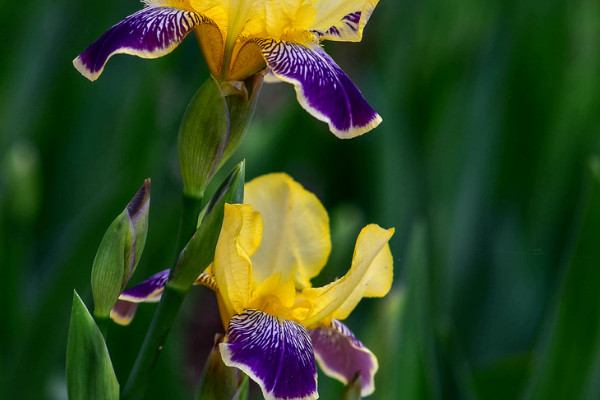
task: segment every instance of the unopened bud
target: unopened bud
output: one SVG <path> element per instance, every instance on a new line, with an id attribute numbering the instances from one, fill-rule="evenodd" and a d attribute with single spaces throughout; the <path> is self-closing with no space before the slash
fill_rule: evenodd
<path id="1" fill-rule="evenodd" d="M 94 300 L 94 315 L 101 318 L 107 318 L 121 293 L 127 284 L 137 265 L 145 244 L 147 234 L 150 197 L 150 181 L 148 178 L 129 203 L 125 209 L 111 224 L 107 230 L 100 244 L 93 264 L 91 281 Z"/>

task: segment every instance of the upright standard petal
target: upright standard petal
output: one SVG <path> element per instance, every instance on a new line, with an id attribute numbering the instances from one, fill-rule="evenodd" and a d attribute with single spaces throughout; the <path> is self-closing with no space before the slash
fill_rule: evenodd
<path id="1" fill-rule="evenodd" d="M 362 344 L 346 326 L 339 321 L 334 319 L 329 327 L 322 327 L 309 331 L 316 357 L 319 364 L 326 374 L 339 380 L 346 384 L 352 379 L 357 372 L 360 372 L 362 386 L 361 391 L 361 396 L 367 396 L 373 393 L 375 388 L 374 381 L 374 376 L 378 368 L 378 364 L 377 359 L 373 353 Z"/>
<path id="2" fill-rule="evenodd" d="M 257 211 L 252 211 L 252 206 L 239 204 L 231 205 L 226 203 L 223 223 L 215 251 L 215 257 L 212 267 L 212 271 L 220 294 L 229 316 L 241 313 L 246 307 L 250 301 L 252 288 L 252 264 L 250 259 L 260 244 L 263 226 L 261 216 Z"/>
<path id="3" fill-rule="evenodd" d="M 260 283 L 275 273 L 281 273 L 282 282 L 295 281 L 296 288 L 301 289 L 311 286 L 310 279 L 317 276 L 327 261 L 331 250 L 331 246 L 328 214 L 322 204 L 314 194 L 308 191 L 286 174 L 277 173 L 265 175 L 255 179 L 245 185 L 244 202 L 260 212 L 264 223 L 263 239 L 261 245 L 252 258 L 254 280 Z"/>
<path id="4" fill-rule="evenodd" d="M 389 247 L 388 242 L 394 232 L 394 228 L 387 230 L 374 224 L 370 224 L 361 230 L 355 248 L 351 268 L 343 277 L 323 287 L 303 289 L 302 295 L 312 306 L 312 312 L 302 323 L 309 328 L 314 325 L 323 326 L 328 324 L 333 319 L 344 320 L 363 297 L 383 297 L 391 287 L 393 275 L 393 259 Z"/>
<path id="5" fill-rule="evenodd" d="M 317 119 L 328 123 L 330 131 L 338 137 L 344 139 L 356 137 L 373 129 L 381 122 L 381 118 L 366 101 L 359 90 L 339 66 L 317 45 L 309 47 L 299 44 L 270 40 L 256 40 L 271 71 L 280 79 L 294 85 L 298 101 L 303 108 Z"/>
<path id="6" fill-rule="evenodd" d="M 226 365 L 239 368 L 259 384 L 266 400 L 305 400 L 318 398 L 317 387 L 317 373 L 311 340 L 305 328 L 296 322 L 282 320 L 257 310 L 245 310 L 242 314 L 236 315 L 231 319 L 224 343 L 220 344 L 221 357 Z"/>
<path id="7" fill-rule="evenodd" d="M 362 38 L 363 30 L 379 0 L 354 0 L 339 2 L 328 0 L 318 0 L 313 5 L 316 10 L 316 19 L 312 29 L 319 36 L 321 40 L 344 41 L 359 42 Z"/>
<path id="8" fill-rule="evenodd" d="M 171 52 L 195 26 L 204 22 L 211 23 L 213 22 L 195 13 L 168 7 L 149 7 L 139 11 L 113 26 L 84 52 L 73 61 L 75 68 L 83 75 L 92 81 L 96 80 L 103 70 L 104 66 L 110 57 L 115 54 L 127 54 L 134 55 L 144 58 L 158 58 Z"/>

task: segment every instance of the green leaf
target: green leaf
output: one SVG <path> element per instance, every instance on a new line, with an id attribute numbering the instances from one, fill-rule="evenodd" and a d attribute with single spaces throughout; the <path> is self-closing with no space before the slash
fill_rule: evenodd
<path id="1" fill-rule="evenodd" d="M 544 399 L 585 399 L 597 383 L 593 381 L 594 372 L 600 352 L 600 248 L 599 244 L 600 236 L 600 162 L 597 158 L 592 161 L 590 179 L 585 197 L 586 201 L 575 247 L 573 253 L 569 258 L 564 284 L 558 295 L 558 302 L 551 321 L 549 334 L 541 344 L 538 350 L 536 369 L 528 390 L 526 398 L 531 400 Z"/>
<path id="2" fill-rule="evenodd" d="M 242 376 L 239 385 L 238 389 L 232 400 L 247 400 L 249 396 L 249 381 L 248 376 L 244 374 L 240 372 Z"/>
<path id="3" fill-rule="evenodd" d="M 427 249 L 427 231 L 425 225 L 418 222 L 413 229 L 411 239 L 409 243 L 406 267 L 407 274 L 406 279 L 407 284 L 405 310 L 401 324 L 401 328 L 399 348 L 396 354 L 396 367 L 391 371 L 386 372 L 393 383 L 398 388 L 394 398 L 409 400 L 413 399 L 417 400 L 439 398 L 439 379 L 435 373 L 438 369 L 435 358 L 433 327 L 431 321 L 431 304 L 429 264 Z"/>
<path id="4" fill-rule="evenodd" d="M 479 399 L 494 400 L 517 399 L 527 381 L 527 377 L 530 375 L 531 363 L 531 353 L 523 353 L 502 358 L 490 365 L 475 371 L 473 377 L 474 389 Z"/>
<path id="5" fill-rule="evenodd" d="M 66 371 L 68 396 L 70 400 L 92 400 L 97 399 L 110 400 L 119 398 L 119 384 L 115 375 L 107 348 L 103 338 L 91 315 L 77 293 L 74 291 L 73 303 L 68 337 L 67 350 Z"/>

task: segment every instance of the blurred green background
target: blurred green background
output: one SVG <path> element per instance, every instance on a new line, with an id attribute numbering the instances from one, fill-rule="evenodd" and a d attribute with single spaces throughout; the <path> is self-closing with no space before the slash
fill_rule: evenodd
<path id="1" fill-rule="evenodd" d="M 317 194 L 331 214 L 334 247 L 330 262 L 317 283 L 326 282 L 347 270 L 359 228 L 370 222 L 397 229 L 391 243 L 395 261 L 395 286 L 385 299 L 365 300 L 346 323 L 380 358 L 375 399 L 600 399 L 600 208 L 598 181 L 588 166 L 600 149 L 600 4 L 596 0 L 382 1 L 374 12 L 361 44 L 325 43 L 326 50 L 351 77 L 384 121 L 375 131 L 353 140 L 341 141 L 301 109 L 289 84 L 265 85 L 253 123 L 231 164 L 245 157 L 248 178 L 283 170 Z M 180 183 L 176 155 L 177 126 L 189 99 L 209 75 L 194 37 L 189 37 L 171 55 L 152 61 L 125 56 L 113 57 L 98 82 L 90 83 L 73 68 L 70 61 L 112 25 L 141 7 L 136 1 L 28 1 L 0 3 L 0 31 L 3 42 L 0 83 L 0 260 L 2 274 L 0 340 L 0 399 L 66 399 L 64 368 L 67 331 L 74 288 L 91 308 L 90 271 L 96 249 L 106 228 L 148 176 L 153 180 L 148 242 L 132 284 L 171 265 L 180 207 Z M 161 357 L 147 398 L 189 398 L 219 323 L 212 294 L 200 287 L 186 303 L 180 320 Z M 123 386 L 155 307 L 145 305 L 129 328 L 112 326 L 108 344 L 118 377 Z M 343 386 L 320 374 L 321 399 L 335 399 Z"/>

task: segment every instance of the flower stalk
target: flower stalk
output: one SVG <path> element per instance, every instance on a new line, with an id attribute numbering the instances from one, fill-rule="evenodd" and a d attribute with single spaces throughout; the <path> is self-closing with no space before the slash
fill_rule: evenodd
<path id="1" fill-rule="evenodd" d="M 234 169 L 211 199 L 206 207 L 202 212 L 203 219 L 186 246 L 182 251 L 168 281 L 165 286 L 162 296 L 133 368 L 131 372 L 122 395 L 123 400 L 142 398 L 151 375 L 183 302 L 196 277 L 208 266 L 214 257 L 214 250 L 218 237 L 224 214 L 223 210 L 225 202 L 241 202 L 243 198 L 244 170 L 244 163 L 240 162 Z M 197 203 L 191 202 L 186 213 L 192 213 Z M 189 230 L 189 221 L 185 221 L 186 226 L 180 229 L 180 233 Z M 198 217 L 192 219 L 195 227 Z"/>

